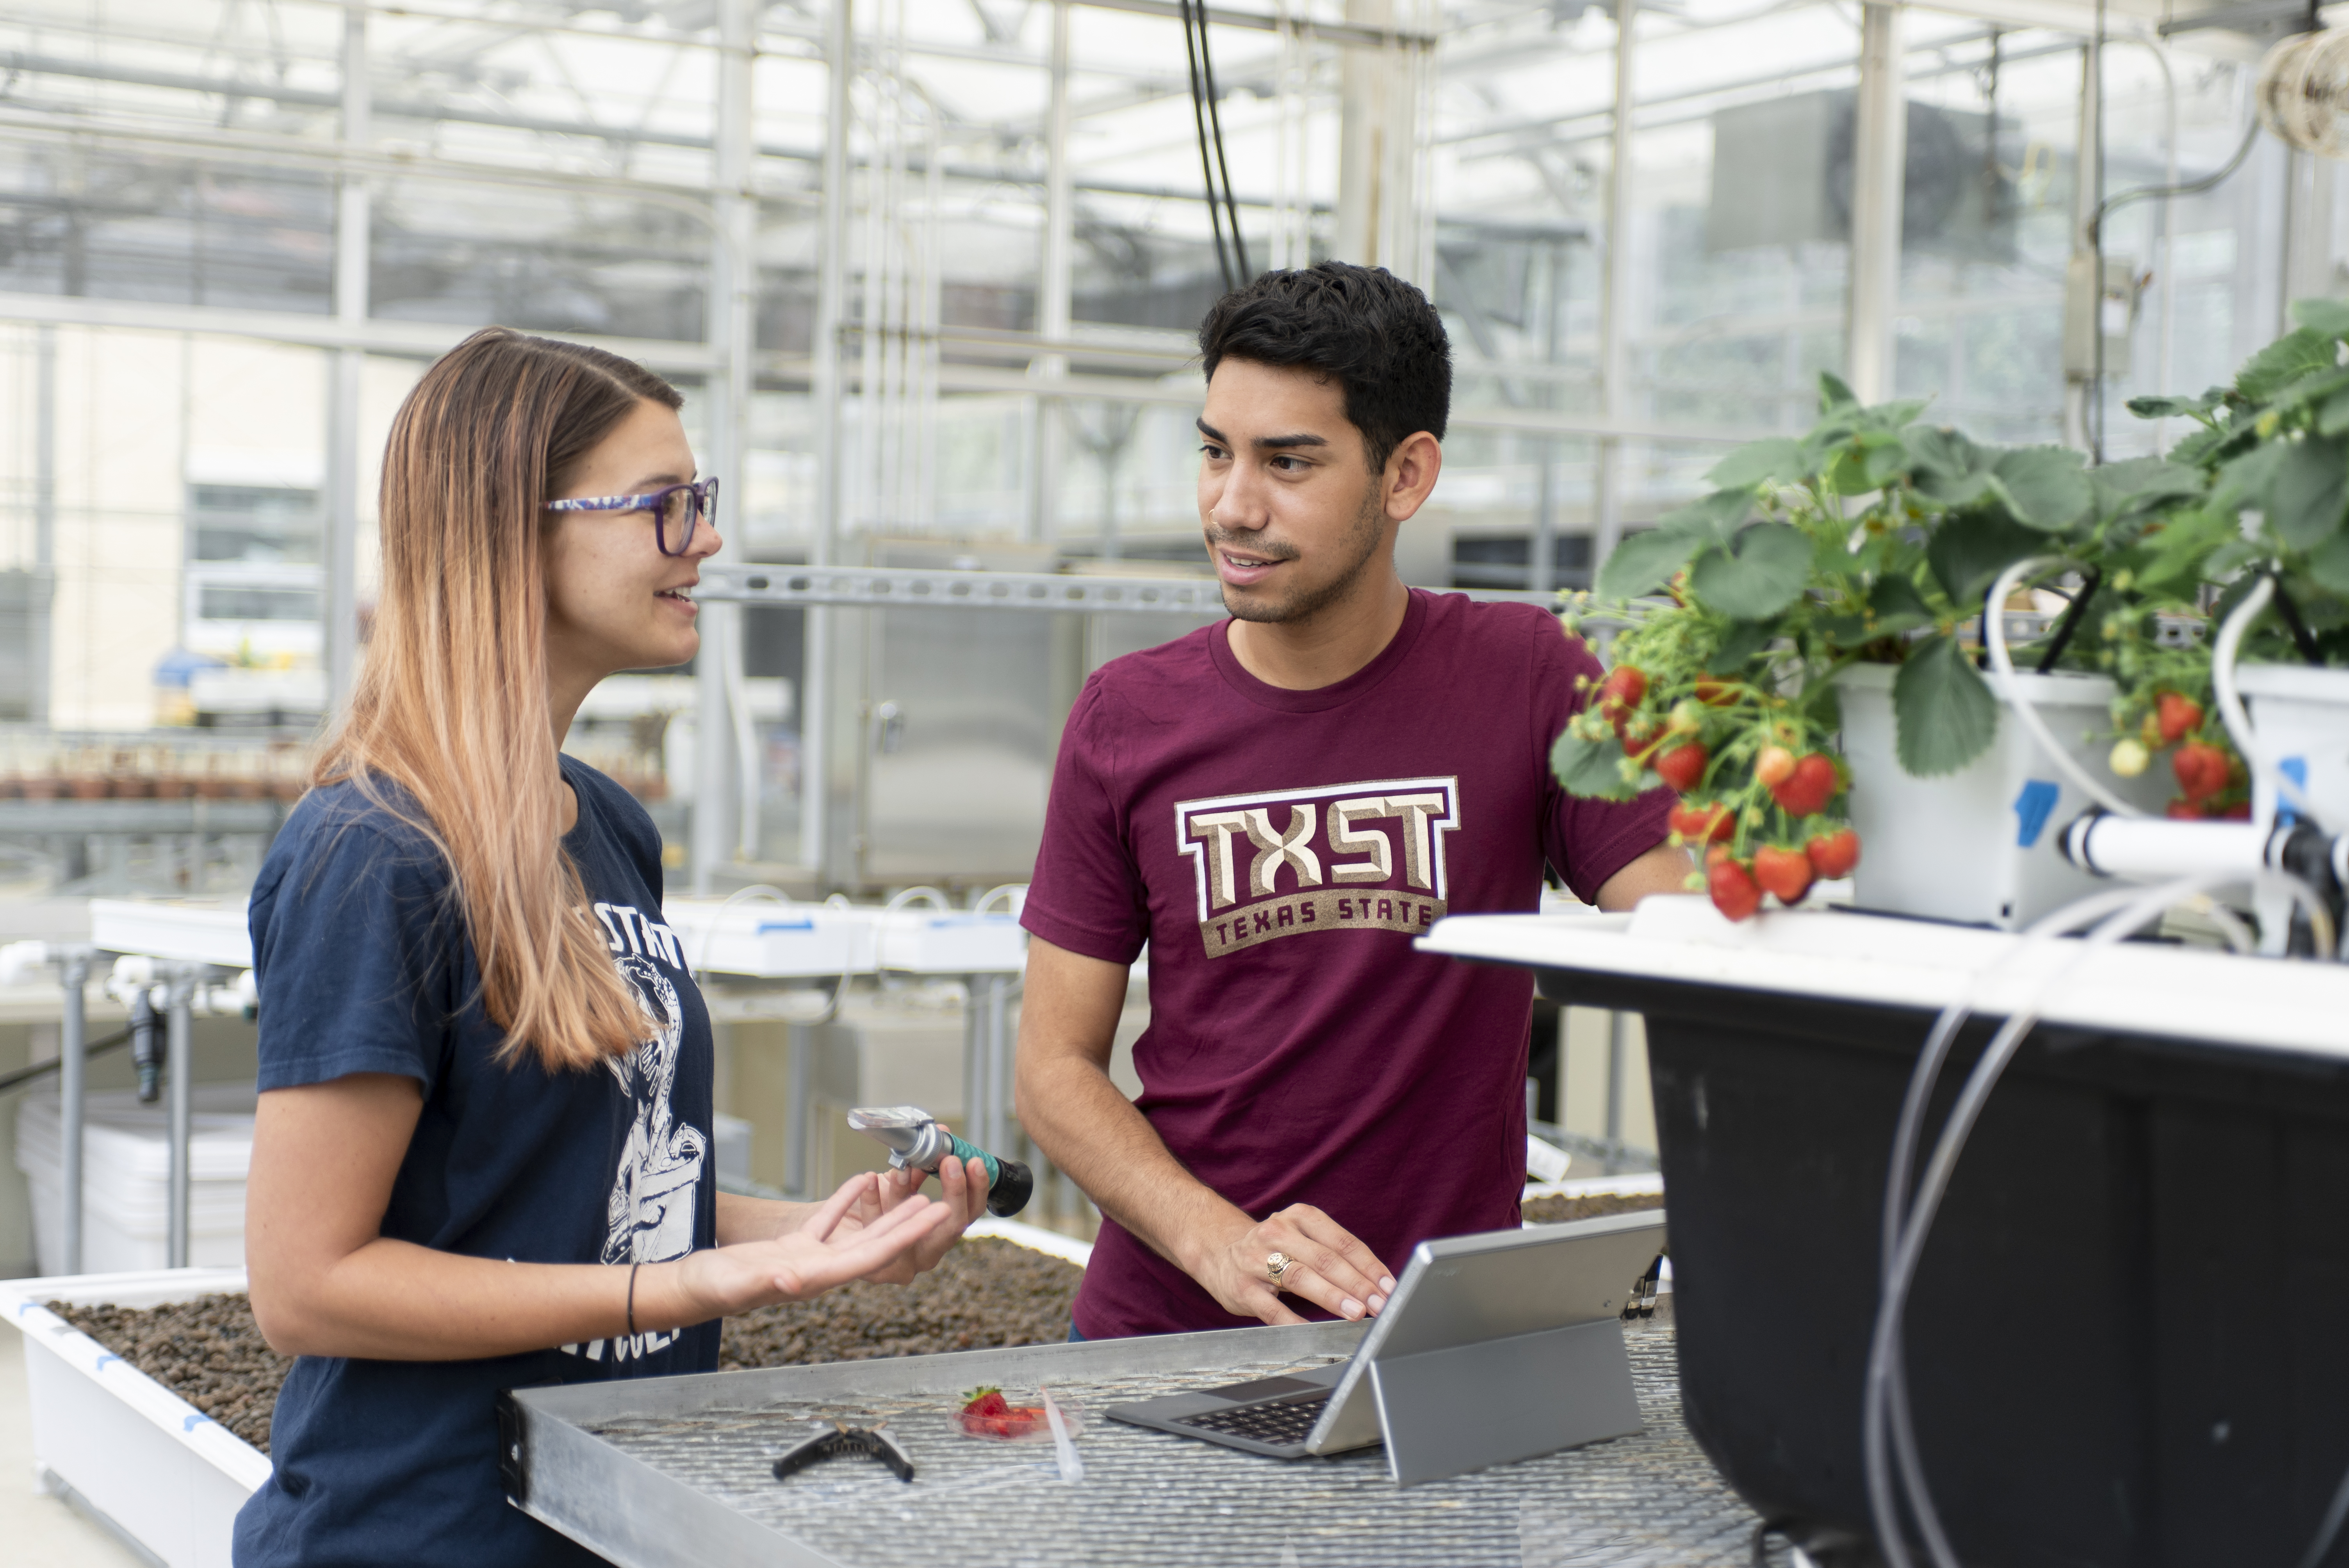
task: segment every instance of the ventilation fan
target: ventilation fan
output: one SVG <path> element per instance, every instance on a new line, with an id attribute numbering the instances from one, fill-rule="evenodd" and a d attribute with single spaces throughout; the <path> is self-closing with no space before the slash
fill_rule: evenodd
<path id="1" fill-rule="evenodd" d="M 2298 35 L 2272 47 L 2261 62 L 2254 93 L 2259 118 L 2269 130 L 2295 149 L 2334 158 L 2349 158 L 2349 141 L 2344 139 L 2343 115 L 2349 108 L 2349 30 L 2329 29 Z"/>

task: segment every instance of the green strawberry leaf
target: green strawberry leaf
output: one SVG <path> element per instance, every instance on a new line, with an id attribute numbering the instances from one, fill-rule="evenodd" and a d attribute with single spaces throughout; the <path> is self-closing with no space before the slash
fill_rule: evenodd
<path id="1" fill-rule="evenodd" d="M 2000 715 L 1995 699 L 1955 638 L 1942 634 L 1920 643 L 1895 677 L 1893 692 L 1896 724 L 1896 753 L 1903 769 L 1915 777 L 1932 778 L 1957 772 L 1984 753 L 1995 737 Z"/>
<path id="2" fill-rule="evenodd" d="M 1756 655 L 1763 652 L 1780 634 L 1780 628 L 1773 622 L 1739 620 L 1733 622 L 1705 666 L 1706 674 L 1735 675 Z"/>
<path id="3" fill-rule="evenodd" d="M 2265 504 L 2275 472 L 2286 455 L 2282 443 L 2258 444 L 2221 462 L 2208 504 L 2218 510 L 2231 511 L 2249 506 Z"/>
<path id="4" fill-rule="evenodd" d="M 2307 565 L 2308 576 L 2320 585 L 2336 593 L 2349 594 L 2349 532 L 2337 532 L 2310 553 Z"/>
<path id="5" fill-rule="evenodd" d="M 1919 589 L 1905 576 L 1887 576 L 1878 581 L 1869 593 L 1869 614 L 1874 635 L 1892 635 L 1933 623 L 1935 616 Z"/>
<path id="6" fill-rule="evenodd" d="M 2290 311 L 2292 319 L 2301 326 L 2333 338 L 2349 338 L 2349 302 L 2329 298 L 2312 298 L 2292 303 Z"/>
<path id="7" fill-rule="evenodd" d="M 1748 490 L 1765 482 L 1797 484 L 1808 480 L 1816 470 L 1814 459 L 1802 442 L 1789 438 L 1777 438 L 1753 442 L 1734 449 L 1707 473 L 1706 480 L 1720 490 Z"/>
<path id="8" fill-rule="evenodd" d="M 1595 583 L 1601 597 L 1626 599 L 1651 593 L 1669 581 L 1707 541 L 1704 535 L 1692 529 L 1663 525 L 1626 534 L 1603 563 Z"/>
<path id="9" fill-rule="evenodd" d="M 1971 505 L 1980 499 L 1990 483 L 1993 458 L 1954 428 L 1917 425 L 1902 432 L 1902 438 L 1909 453 L 1913 479 L 1920 492 L 1930 500 L 1949 507 Z"/>
<path id="10" fill-rule="evenodd" d="M 1612 734 L 1598 741 L 1580 739 L 1569 730 L 1559 737 L 1551 752 L 1551 766 L 1561 785 L 1570 794 L 1583 798 L 1623 800 L 1633 799 L 1639 792 L 1637 786 L 1622 779 L 1625 752 Z"/>
<path id="11" fill-rule="evenodd" d="M 1872 489 L 1881 489 L 1906 472 L 1909 455 L 1904 441 L 1893 431 L 1872 431 L 1858 438 L 1862 451 L 1861 466 L 1865 482 Z"/>
<path id="12" fill-rule="evenodd" d="M 2083 455 L 2068 449 L 2049 446 L 2009 449 L 1998 455 L 1992 468 L 1996 487 L 2016 521 L 2044 531 L 2056 531 L 2077 521 L 2094 504 L 2095 490 L 2085 470 Z"/>
<path id="13" fill-rule="evenodd" d="M 2340 443 L 2313 436 L 2286 446 L 2269 482 L 2264 518 L 2277 539 L 2295 550 L 2310 550 L 2338 532 L 2349 506 L 2349 459 Z"/>
<path id="14" fill-rule="evenodd" d="M 1722 489 L 1667 513 L 1658 520 L 1657 528 L 1684 531 L 1700 539 L 1725 544 L 1734 538 L 1738 527 L 1751 513 L 1754 500 L 1749 490 Z"/>
<path id="15" fill-rule="evenodd" d="M 1831 373 L 1822 371 L 1819 377 L 1819 412 L 1822 416 L 1846 408 L 1857 408 L 1858 400 L 1848 386 L 1840 378 Z"/>
<path id="16" fill-rule="evenodd" d="M 2018 560 L 2048 552 L 2047 536 L 2020 525 L 1997 510 L 1982 510 L 1951 516 L 1933 534 L 1926 548 L 1927 565 L 1953 603 L 1971 610 L 2001 572 Z"/>
<path id="17" fill-rule="evenodd" d="M 1690 590 L 1709 606 L 1739 620 L 1756 620 L 1778 614 L 1799 597 L 1808 579 L 1811 558 L 1810 540 L 1799 528 L 1779 523 L 1759 523 L 1742 531 L 1729 549 L 1709 549 L 1698 556 L 1690 569 Z"/>
<path id="18" fill-rule="evenodd" d="M 2232 434 L 2225 426 L 2195 429 L 2172 445 L 2168 455 L 2168 461 L 2183 465 L 2198 465 L 2211 455 Z"/>
<path id="19" fill-rule="evenodd" d="M 2188 594 L 2204 577 L 2206 559 L 2221 545 L 2240 540 L 2239 524 L 2233 516 L 2202 508 L 2191 508 L 2168 513 L 2159 531 L 2143 539 L 2144 556 L 2135 571 L 2139 590 L 2150 595 Z"/>
<path id="20" fill-rule="evenodd" d="M 2318 408 L 2314 427 L 2319 435 L 2329 437 L 2337 436 L 2349 430 L 2349 389 L 2333 393 Z"/>
<path id="21" fill-rule="evenodd" d="M 2256 403 L 2264 403 L 2307 375 L 2334 366 L 2338 362 L 2339 341 L 2325 334 L 2304 327 L 2275 341 L 2255 354 L 2240 370 L 2235 386 L 2240 395 Z"/>
<path id="22" fill-rule="evenodd" d="M 2224 403 L 2225 388 L 2213 387 L 2199 397 L 2151 396 L 2129 399 L 2126 405 L 2128 411 L 2140 418 L 2156 419 L 2178 417 L 2199 418 L 2207 416 Z"/>
<path id="23" fill-rule="evenodd" d="M 2097 515 L 2110 520 L 2169 500 L 2199 496 L 2206 487 L 2206 479 L 2198 469 L 2159 458 L 2147 457 L 2124 460 L 2086 470 L 2095 491 Z"/>

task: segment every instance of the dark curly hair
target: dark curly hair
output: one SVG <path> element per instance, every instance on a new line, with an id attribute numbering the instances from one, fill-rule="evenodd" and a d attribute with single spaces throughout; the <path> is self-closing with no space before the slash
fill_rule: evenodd
<path id="1" fill-rule="evenodd" d="M 1369 469 L 1379 474 L 1394 448 L 1411 434 L 1424 429 L 1441 440 L 1446 428 L 1452 377 L 1450 345 L 1437 312 L 1421 290 L 1383 269 L 1326 260 L 1308 270 L 1269 272 L 1217 301 L 1203 321 L 1197 336 L 1207 378 L 1226 358 L 1316 371 L 1341 384 L 1346 416 L 1362 433 Z"/>

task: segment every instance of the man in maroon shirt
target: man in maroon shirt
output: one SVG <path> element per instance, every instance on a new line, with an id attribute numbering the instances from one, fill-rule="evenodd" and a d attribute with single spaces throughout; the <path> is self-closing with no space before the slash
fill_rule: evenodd
<path id="1" fill-rule="evenodd" d="M 1613 910 L 1684 885 L 1689 860 L 1666 843 L 1666 793 L 1615 804 L 1566 796 L 1547 769 L 1547 753 L 1600 667 L 1545 611 L 1407 589 L 1392 564 L 1396 536 L 1437 482 L 1451 380 L 1446 334 L 1423 294 L 1383 271 L 1329 262 L 1308 271 L 1270 273 L 1217 303 L 1199 331 L 1206 377 L 1198 505 L 1231 620 L 1105 665 L 1087 684 L 1068 718 L 1024 922 L 1031 935 L 1019 1046 L 1018 1114 L 1037 1143 L 1098 1203 L 1105 1220 L 1072 1315 L 1085 1338 L 1304 1320 L 1280 1298 L 1353 1319 L 1382 1309 L 1398 1264 L 1421 1239 L 1516 1225 L 1525 1170 L 1524 1102 L 1532 982 L 1525 971 L 1460 964 L 1413 950 L 1413 937 L 1446 913 L 1534 911 L 1547 861 L 1580 897 Z M 1106 1071 L 1131 965 L 1147 943 L 1153 1022 L 1133 1050 L 1143 1095 L 1129 1103 Z"/>

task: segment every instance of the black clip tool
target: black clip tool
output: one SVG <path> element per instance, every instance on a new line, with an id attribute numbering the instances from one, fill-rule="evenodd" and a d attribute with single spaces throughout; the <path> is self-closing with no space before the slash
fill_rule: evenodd
<path id="1" fill-rule="evenodd" d="M 914 1480 L 915 1465 L 886 1428 L 867 1429 L 812 1422 L 811 1434 L 775 1460 L 771 1470 L 779 1481 L 823 1460 L 837 1457 L 870 1457 L 879 1460 L 905 1483 Z"/>

